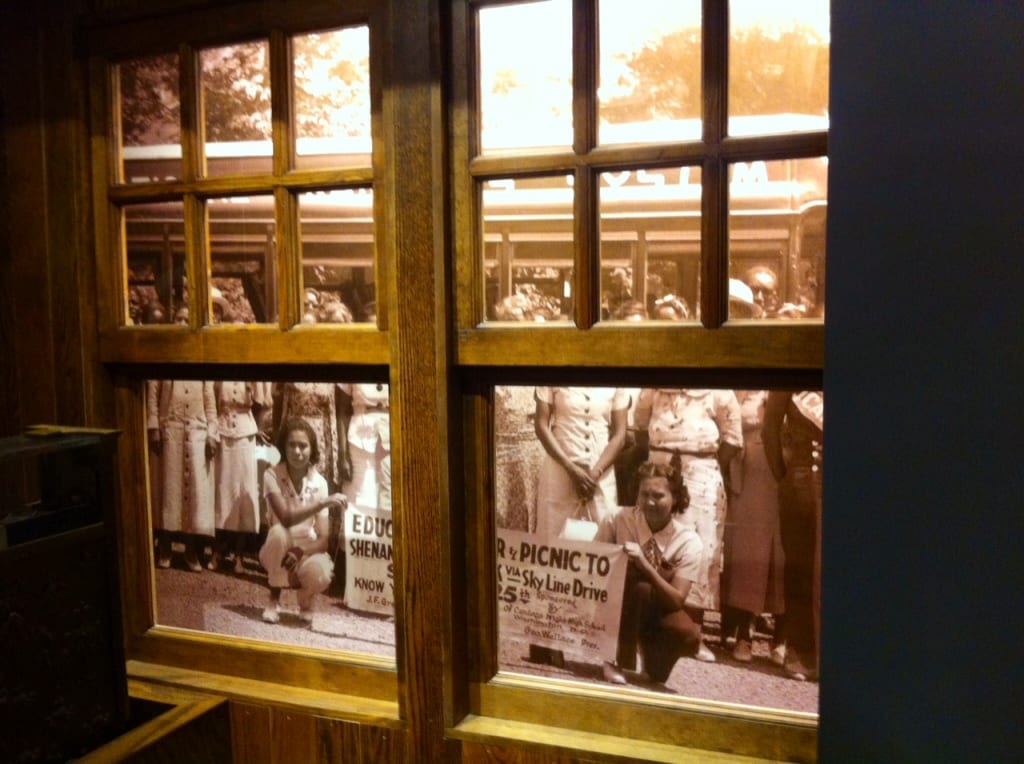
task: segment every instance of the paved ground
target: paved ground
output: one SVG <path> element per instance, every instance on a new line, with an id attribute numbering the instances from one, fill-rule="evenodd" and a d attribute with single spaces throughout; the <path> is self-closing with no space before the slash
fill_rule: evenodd
<path id="1" fill-rule="evenodd" d="M 394 624 L 386 617 L 348 610 L 337 596 L 319 596 L 312 627 L 299 620 L 294 592 L 283 592 L 281 620 L 278 624 L 263 623 L 261 614 L 267 600 L 266 578 L 254 560 L 247 560 L 244 574 L 207 571 L 195 574 L 184 569 L 176 556 L 174 568 L 156 571 L 158 624 L 287 644 L 363 653 L 394 658 Z M 641 675 L 625 672 L 632 688 L 737 704 L 816 713 L 818 704 L 818 684 L 790 680 L 769 659 L 769 634 L 757 633 L 754 642 L 754 660 L 748 664 L 736 662 L 718 638 L 718 623 L 714 614 L 708 614 L 705 625 L 706 643 L 719 659 L 713 665 L 686 658 L 679 661 L 665 685 L 650 685 Z M 502 670 L 523 674 L 603 684 L 600 664 L 566 655 L 565 669 L 530 663 L 527 659 L 528 647 L 524 644 L 505 642 L 500 645 L 499 659 Z"/>
<path id="2" fill-rule="evenodd" d="M 201 573 L 192 573 L 178 566 L 175 558 L 176 567 L 156 571 L 157 605 L 157 620 L 159 624 L 233 636 L 237 636 L 295 645 L 365 653 L 394 658 L 394 623 L 382 616 L 349 610 L 339 598 L 324 594 L 317 598 L 312 626 L 300 620 L 294 591 L 282 592 L 280 623 L 266 624 L 260 616 L 267 602 L 266 576 L 254 561 L 247 561 L 245 572 L 240 575 L 205 570 Z"/>
<path id="3" fill-rule="evenodd" d="M 723 647 L 718 637 L 717 614 L 707 613 L 705 624 L 705 642 L 718 659 L 715 663 L 704 663 L 687 657 L 678 661 L 665 685 L 652 684 L 640 674 L 624 672 L 631 688 L 735 704 L 812 713 L 818 712 L 818 683 L 791 680 L 770 659 L 770 634 L 758 633 L 753 638 L 753 662 L 741 663 L 731 659 L 731 647 Z M 531 663 L 528 659 L 528 644 L 504 643 L 499 648 L 499 662 L 502 669 L 523 674 L 596 683 L 609 687 L 616 686 L 604 682 L 601 663 L 585 661 L 581 657 L 565 655 L 565 669 Z"/>

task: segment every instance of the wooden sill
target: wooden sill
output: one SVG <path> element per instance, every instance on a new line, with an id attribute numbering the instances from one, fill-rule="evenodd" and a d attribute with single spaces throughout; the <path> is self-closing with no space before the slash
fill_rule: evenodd
<path id="1" fill-rule="evenodd" d="M 554 753 L 575 759 L 584 754 L 588 761 L 626 761 L 664 762 L 668 764 L 711 764 L 728 762 L 754 764 L 776 760 L 750 757 L 658 743 L 639 741 L 634 739 L 480 716 L 468 715 L 448 732 L 449 736 L 460 740 L 494 746 L 513 746 L 517 749 L 527 749 L 548 753 Z"/>
<path id="2" fill-rule="evenodd" d="M 126 665 L 131 697 L 164 702 L 173 702 L 174 693 L 191 692 L 238 701 L 261 704 L 308 714 L 386 728 L 399 728 L 401 724 L 397 702 L 328 692 L 160 665 L 130 659 Z"/>

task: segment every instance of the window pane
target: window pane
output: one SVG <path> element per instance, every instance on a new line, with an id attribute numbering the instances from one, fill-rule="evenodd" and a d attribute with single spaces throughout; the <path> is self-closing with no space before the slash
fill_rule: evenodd
<path id="1" fill-rule="evenodd" d="M 376 317 L 375 296 L 373 215 L 373 191 L 370 187 L 301 194 L 299 198 L 300 230 L 302 246 L 302 281 L 304 289 L 304 302 L 302 319 L 303 323 L 329 323 L 374 322 Z"/>
<path id="2" fill-rule="evenodd" d="M 394 657 L 389 409 L 389 392 L 386 384 L 171 380 L 153 380 L 146 382 L 150 504 L 154 539 L 156 610 L 159 624 L 228 636 Z M 351 406 L 350 432 L 338 432 L 337 409 Z M 296 520 L 289 515 L 315 503 L 321 507 L 311 518 Z M 294 546 L 302 550 L 292 574 L 283 561 Z M 351 462 L 348 481 L 340 465 Z M 218 432 L 216 442 L 207 433 Z"/>
<path id="3" fill-rule="evenodd" d="M 698 316 L 701 230 L 701 170 L 696 166 L 602 173 L 600 189 L 602 320 L 696 320 Z"/>
<path id="4" fill-rule="evenodd" d="M 572 286 L 574 249 L 572 176 L 561 175 L 535 178 L 511 178 L 488 181 L 482 184 L 483 242 L 488 319 L 530 321 L 569 320 L 572 313 Z"/>
<path id="5" fill-rule="evenodd" d="M 569 147 L 573 143 L 572 98 L 572 38 L 571 3 L 567 0 L 549 0 L 545 2 L 482 8 L 478 12 L 479 30 L 480 115 L 481 145 L 483 151 L 545 147 Z"/>
<path id="6" fill-rule="evenodd" d="M 260 41 L 201 51 L 201 72 L 207 172 L 211 176 L 270 172 L 272 165 L 271 90 L 267 41 Z"/>
<path id="7" fill-rule="evenodd" d="M 825 230 L 827 206 L 827 158 L 809 158 L 732 164 L 730 168 L 731 177 L 729 202 L 730 318 L 822 318 L 824 314 L 825 256 Z"/>
<path id="8" fill-rule="evenodd" d="M 116 68 L 120 90 L 121 153 L 124 181 L 131 183 L 181 179 L 182 170 L 180 134 L 180 104 L 178 55 L 171 54 L 137 59 L 121 63 Z"/>
<path id="9" fill-rule="evenodd" d="M 495 387 L 494 457 L 499 670 L 741 705 L 817 713 L 818 691 L 816 679 L 820 574 L 817 547 L 821 516 L 823 397 L 820 391 L 786 392 L 760 390 L 566 387 Z M 608 465 L 599 476 L 573 476 L 544 447 L 534 428 L 545 428 L 573 462 L 591 467 Z M 650 575 L 668 581 L 686 605 L 668 609 L 650 598 Z M 644 545 L 653 537 L 657 547 L 639 551 L 653 563 L 630 562 L 627 545 Z M 778 484 L 769 465 L 776 456 L 786 464 L 785 478 Z M 684 505 L 672 473 L 679 475 L 689 498 Z M 625 432 L 625 445 L 617 452 L 612 444 Z"/>
<path id="10" fill-rule="evenodd" d="M 661 141 L 700 140 L 702 107 L 701 72 L 702 33 L 701 28 L 701 3 L 697 0 L 645 0 L 642 13 L 634 0 L 600 0 L 599 10 L 600 38 L 599 143 L 607 144 Z"/>
<path id="11" fill-rule="evenodd" d="M 371 151 L 369 63 L 369 29 L 365 26 L 293 37 L 295 93 L 296 154 L 298 168 L 334 167 L 371 164 Z"/>
<path id="12" fill-rule="evenodd" d="M 128 325 L 168 324 L 182 316 L 187 324 L 189 307 L 185 260 L 183 204 L 179 201 L 130 205 L 122 209 L 124 230 L 127 282 Z"/>
<path id="13" fill-rule="evenodd" d="M 729 131 L 730 135 L 753 135 L 828 129 L 829 30 L 829 0 L 803 0 L 786 3 L 766 3 L 761 0 L 730 0 Z"/>
<path id="14" fill-rule="evenodd" d="M 211 297 L 211 316 L 214 323 L 274 323 L 277 319 L 276 271 L 274 199 L 271 195 L 212 199 L 207 202 L 207 213 L 212 280 Z"/>

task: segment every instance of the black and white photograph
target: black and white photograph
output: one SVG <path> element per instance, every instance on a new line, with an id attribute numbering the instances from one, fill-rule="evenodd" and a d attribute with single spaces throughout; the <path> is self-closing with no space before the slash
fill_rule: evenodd
<path id="1" fill-rule="evenodd" d="M 711 701 L 817 714 L 818 706 L 819 581 L 824 398 L 822 391 L 500 386 L 495 388 L 495 497 L 499 668 L 503 671 L 616 686 Z"/>
<path id="2" fill-rule="evenodd" d="M 393 529 L 391 514 L 389 387 L 384 383 L 210 381 L 172 379 L 146 382 L 149 490 L 153 534 L 157 624 L 217 634 L 394 658 Z"/>

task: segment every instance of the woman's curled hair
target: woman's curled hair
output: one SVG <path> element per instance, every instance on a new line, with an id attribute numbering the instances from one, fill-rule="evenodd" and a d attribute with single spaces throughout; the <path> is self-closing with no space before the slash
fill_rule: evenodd
<path id="1" fill-rule="evenodd" d="M 650 462 L 646 462 L 640 465 L 637 470 L 637 480 L 653 477 L 665 478 L 673 497 L 672 513 L 681 515 L 689 505 L 690 497 L 685 483 L 682 476 L 681 460 L 678 454 L 674 454 L 669 464 L 657 464 Z"/>

